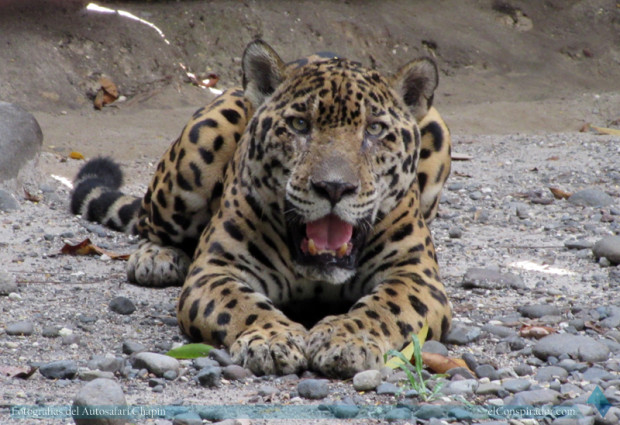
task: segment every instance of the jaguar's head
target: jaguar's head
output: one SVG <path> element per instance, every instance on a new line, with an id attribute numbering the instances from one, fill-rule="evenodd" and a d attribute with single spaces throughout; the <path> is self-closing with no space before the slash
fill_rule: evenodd
<path id="1" fill-rule="evenodd" d="M 390 212 L 407 193 L 415 182 L 420 145 L 420 137 L 416 119 L 425 115 L 430 105 L 437 82 L 436 65 L 428 58 L 418 59 L 403 66 L 394 76 L 387 78 L 354 62 L 338 58 L 309 63 L 294 70 L 286 66 L 275 52 L 262 41 L 255 41 L 247 47 L 243 60 L 245 94 L 257 108 L 244 137 L 242 172 L 254 196 L 263 207 L 279 211 L 279 220 L 298 273 L 302 277 L 339 284 L 345 282 L 354 275 L 375 223 Z"/>

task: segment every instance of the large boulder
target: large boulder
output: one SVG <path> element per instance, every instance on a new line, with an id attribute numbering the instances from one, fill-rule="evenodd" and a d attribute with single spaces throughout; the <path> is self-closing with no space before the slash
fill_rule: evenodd
<path id="1" fill-rule="evenodd" d="M 40 127 L 34 116 L 22 108 L 14 104 L 0 101 L 0 182 L 17 177 L 18 172 L 29 160 L 33 159 L 40 150 L 42 145 L 43 135 Z"/>

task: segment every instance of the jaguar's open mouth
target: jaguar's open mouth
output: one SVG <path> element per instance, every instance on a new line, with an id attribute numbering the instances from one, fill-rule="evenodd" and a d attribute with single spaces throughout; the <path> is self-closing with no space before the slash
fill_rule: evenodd
<path id="1" fill-rule="evenodd" d="M 329 214 L 317 220 L 304 223 L 297 219 L 288 221 L 289 244 L 294 260 L 301 265 L 317 266 L 324 267 L 328 266 L 349 269 L 353 269 L 357 266 L 358 254 L 365 240 L 365 232 L 360 228 L 346 222 L 334 214 Z"/>

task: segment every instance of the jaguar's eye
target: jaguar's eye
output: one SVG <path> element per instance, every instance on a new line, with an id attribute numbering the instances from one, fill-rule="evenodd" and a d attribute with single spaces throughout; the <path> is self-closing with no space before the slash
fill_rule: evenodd
<path id="1" fill-rule="evenodd" d="M 308 134 L 310 130 L 310 125 L 309 121 L 303 118 L 295 116 L 296 117 L 291 117 L 287 119 L 288 125 L 296 132 L 300 134 Z"/>
<path id="2" fill-rule="evenodd" d="M 379 137 L 383 134 L 386 129 L 386 125 L 384 123 L 378 122 L 373 122 L 368 125 L 366 129 L 366 133 L 370 136 L 375 137 Z"/>

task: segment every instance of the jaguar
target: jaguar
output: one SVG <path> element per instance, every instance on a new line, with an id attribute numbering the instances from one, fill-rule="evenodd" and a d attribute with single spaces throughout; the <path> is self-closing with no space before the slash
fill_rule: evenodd
<path id="1" fill-rule="evenodd" d="M 183 285 L 176 310 L 181 330 L 192 339 L 227 347 L 234 361 L 259 374 L 289 374 L 311 369 L 330 377 L 349 377 L 361 370 L 382 367 L 385 353 L 409 343 L 411 334 L 428 324 L 428 338 L 439 339 L 449 331 L 452 310 L 439 274 L 437 258 L 428 224 L 435 218 L 442 188 L 450 172 L 450 132 L 432 103 L 438 80 L 437 66 L 425 56 L 407 63 L 390 76 L 332 54 L 317 55 L 286 64 L 268 44 L 258 39 L 247 46 L 242 59 L 243 89 L 232 88 L 196 113 L 161 159 L 144 198 L 137 198 L 120 192 L 123 179 L 119 164 L 109 158 L 93 158 L 79 170 L 71 200 L 72 212 L 118 230 L 139 234 L 144 241 L 128 260 L 128 280 L 147 286 Z"/>

